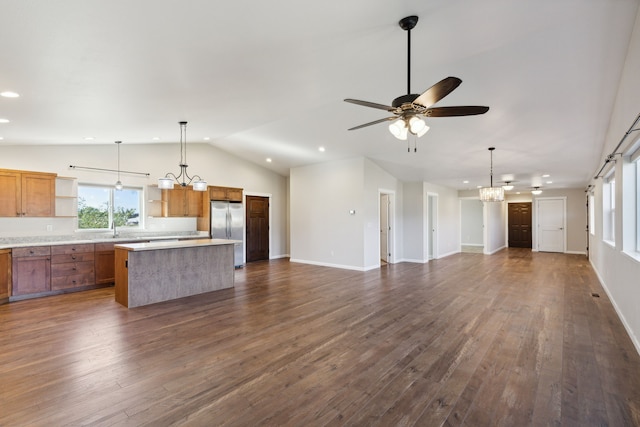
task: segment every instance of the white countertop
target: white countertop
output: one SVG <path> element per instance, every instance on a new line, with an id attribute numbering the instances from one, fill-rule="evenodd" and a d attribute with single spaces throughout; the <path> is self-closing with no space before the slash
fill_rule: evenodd
<path id="1" fill-rule="evenodd" d="M 191 234 L 172 234 L 171 232 L 166 234 L 152 234 L 124 235 L 114 237 L 107 233 L 102 236 L 94 236 L 86 238 L 75 236 L 67 238 L 62 235 L 60 240 L 56 236 L 48 237 L 40 237 L 10 238 L 0 239 L 0 249 L 5 249 L 36 246 L 46 246 L 70 244 L 101 243 L 107 243 L 132 242 L 138 240 L 148 241 L 176 239 L 208 239 L 207 235 L 200 236 Z"/>
<path id="2" fill-rule="evenodd" d="M 166 241 L 142 243 L 116 244 L 115 248 L 125 249 L 129 251 L 144 251 L 166 249 L 173 249 L 206 246 L 227 245 L 240 243 L 242 242 L 237 240 L 215 239 L 191 239 L 193 240 L 170 241 Z"/>

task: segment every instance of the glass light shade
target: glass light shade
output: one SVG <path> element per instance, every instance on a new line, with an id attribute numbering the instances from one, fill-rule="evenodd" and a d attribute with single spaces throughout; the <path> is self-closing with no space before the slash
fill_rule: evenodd
<path id="1" fill-rule="evenodd" d="M 514 187 L 515 186 L 509 184 L 507 185 L 502 186 L 502 187 L 505 191 L 509 191 L 513 189 Z"/>
<path id="2" fill-rule="evenodd" d="M 486 187 L 479 189 L 480 200 L 484 202 L 500 202 L 504 200 L 504 191 L 502 187 Z"/>
<path id="3" fill-rule="evenodd" d="M 198 180 L 193 182 L 193 190 L 198 191 L 207 191 L 207 182 L 202 180 Z"/>
<path id="4" fill-rule="evenodd" d="M 417 137 L 420 137 L 427 133 L 427 132 L 430 128 L 430 127 L 425 125 L 420 131 L 416 133 Z"/>
<path id="5" fill-rule="evenodd" d="M 392 135 L 398 139 L 403 140 L 407 140 L 407 134 L 408 130 L 405 123 L 403 119 L 399 119 L 389 124 L 389 129 Z"/>
<path id="6" fill-rule="evenodd" d="M 173 189 L 174 185 L 174 181 L 170 178 L 165 177 L 163 178 L 159 178 L 158 181 L 158 188 L 161 189 Z"/>
<path id="7" fill-rule="evenodd" d="M 419 118 L 415 116 L 413 116 L 409 121 L 409 127 L 411 132 L 416 135 L 423 130 L 426 126 L 425 122 Z"/>
<path id="8" fill-rule="evenodd" d="M 536 188 L 530 192 L 534 195 L 540 195 L 542 192 L 543 191 L 537 188 Z"/>
<path id="9" fill-rule="evenodd" d="M 123 185 L 119 179 L 115 184 L 115 189 L 117 190 L 121 190 L 123 189 Z"/>

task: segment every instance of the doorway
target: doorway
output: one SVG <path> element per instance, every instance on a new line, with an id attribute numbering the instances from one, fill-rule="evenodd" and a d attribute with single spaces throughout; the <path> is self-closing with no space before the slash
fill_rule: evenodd
<path id="1" fill-rule="evenodd" d="M 250 262 L 269 259 L 269 197 L 255 196 L 246 195 L 246 261 Z"/>
<path id="2" fill-rule="evenodd" d="M 566 244 L 566 198 L 540 198 L 536 200 L 537 234 L 537 247 L 538 251 L 547 252 L 565 252 Z"/>
<path id="3" fill-rule="evenodd" d="M 438 194 L 427 193 L 427 222 L 426 226 L 427 248 L 427 260 L 437 259 L 437 226 L 438 220 L 437 216 L 438 208 Z"/>
<path id="4" fill-rule="evenodd" d="M 389 247 L 389 238 L 390 224 L 389 220 L 390 214 L 390 205 L 389 194 L 381 193 L 380 198 L 380 259 L 383 264 L 389 263 L 390 252 Z"/>
<path id="5" fill-rule="evenodd" d="M 525 248 L 532 248 L 532 202 L 524 202 L 522 203 L 508 203 L 508 247 Z"/>

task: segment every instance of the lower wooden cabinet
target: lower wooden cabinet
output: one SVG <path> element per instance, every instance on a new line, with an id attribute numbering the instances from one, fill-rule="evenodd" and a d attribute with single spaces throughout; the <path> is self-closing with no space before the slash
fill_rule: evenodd
<path id="1" fill-rule="evenodd" d="M 91 285 L 95 284 L 94 253 L 94 243 L 89 244 L 80 244 L 58 245 L 51 247 L 51 290 L 53 291 L 73 288 Z"/>
<path id="2" fill-rule="evenodd" d="M 51 274 L 51 255 L 49 246 L 38 246 L 36 247 L 13 248 L 12 253 L 12 296 L 43 293 L 51 290 L 51 284 L 50 280 Z"/>
<path id="3" fill-rule="evenodd" d="M 0 249 L 0 304 L 8 301 L 10 295 L 11 273 L 11 249 Z"/>
<path id="4" fill-rule="evenodd" d="M 100 285 L 107 284 L 113 284 L 115 281 L 115 252 L 113 243 L 97 243 L 95 246 L 95 283 Z"/>

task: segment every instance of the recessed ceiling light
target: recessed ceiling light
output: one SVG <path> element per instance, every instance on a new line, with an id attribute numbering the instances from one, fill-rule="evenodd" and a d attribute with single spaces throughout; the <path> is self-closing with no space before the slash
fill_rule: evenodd
<path id="1" fill-rule="evenodd" d="M 270 158 L 266 158 L 266 162 L 271 163 L 272 161 L 272 159 Z"/>
<path id="2" fill-rule="evenodd" d="M 95 140 L 94 139 L 94 137 L 85 137 L 84 140 L 89 141 Z"/>
<path id="3" fill-rule="evenodd" d="M 542 177 L 545 178 L 550 177 L 550 174 L 543 174 Z"/>
<path id="4" fill-rule="evenodd" d="M 470 182 L 468 180 L 464 180 L 463 182 L 464 184 L 468 184 Z"/>
<path id="5" fill-rule="evenodd" d="M 554 182 L 550 181 L 545 182 L 548 184 L 552 184 Z"/>
<path id="6" fill-rule="evenodd" d="M 208 141 L 212 138 L 209 137 L 204 137 L 203 140 Z"/>
<path id="7" fill-rule="evenodd" d="M 323 152 L 325 152 L 325 147 L 321 146 L 318 148 L 318 151 Z"/>
<path id="8" fill-rule="evenodd" d="M 160 139 L 160 137 L 153 137 L 152 140 L 155 141 L 159 141 Z"/>
<path id="9" fill-rule="evenodd" d="M 0 118 L 0 123 L 9 123 L 10 121 L 8 119 Z"/>
<path id="10" fill-rule="evenodd" d="M 0 136 L 0 140 L 3 140 L 5 138 L 1 137 Z"/>
<path id="11" fill-rule="evenodd" d="M 479 189 L 483 187 L 480 185 L 477 186 L 478 190 Z"/>
<path id="12" fill-rule="evenodd" d="M 19 94 L 11 91 L 5 91 L 0 93 L 0 96 L 8 98 L 16 98 L 20 96 Z"/>
<path id="13" fill-rule="evenodd" d="M 516 192 L 517 195 L 522 194 L 520 192 Z"/>

